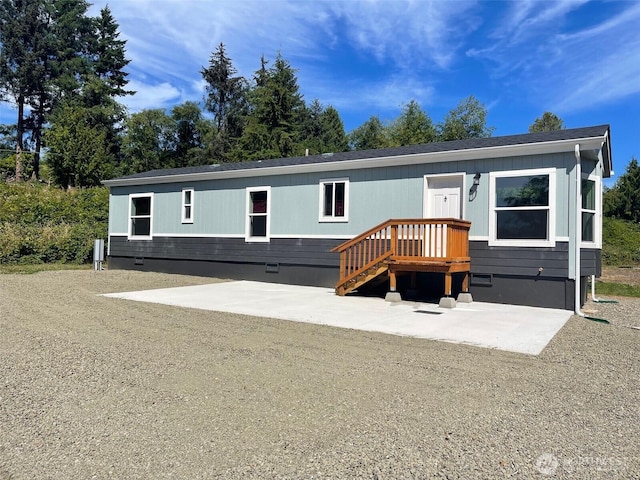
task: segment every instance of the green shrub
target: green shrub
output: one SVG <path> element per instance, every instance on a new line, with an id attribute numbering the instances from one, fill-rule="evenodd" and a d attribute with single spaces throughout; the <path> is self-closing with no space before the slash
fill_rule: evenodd
<path id="1" fill-rule="evenodd" d="M 108 189 L 101 187 L 70 191 L 66 191 L 34 183 L 22 183 L 20 184 L 0 184 L 0 264 L 25 264 L 56 263 L 60 262 L 78 264 L 91 262 L 94 238 L 106 238 L 108 217 Z"/>
<path id="2" fill-rule="evenodd" d="M 624 265 L 633 265 L 640 262 L 640 229 L 638 225 L 633 222 L 615 218 L 603 217 L 603 239 L 602 258 L 605 265 L 617 266 Z"/>

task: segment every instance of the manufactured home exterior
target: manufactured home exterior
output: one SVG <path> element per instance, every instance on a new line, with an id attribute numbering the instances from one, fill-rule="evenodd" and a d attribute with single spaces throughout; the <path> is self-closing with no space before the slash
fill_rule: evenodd
<path id="1" fill-rule="evenodd" d="M 609 126 L 601 126 L 371 150 L 152 171 L 105 181 L 110 188 L 108 259 L 109 267 L 203 275 L 227 278 L 334 287 L 338 279 L 339 256 L 330 250 L 387 219 L 458 218 L 471 222 L 468 238 L 471 261 L 468 287 L 475 300 L 570 309 L 585 301 L 587 276 L 600 275 L 602 239 L 602 179 L 611 176 L 612 166 Z"/>

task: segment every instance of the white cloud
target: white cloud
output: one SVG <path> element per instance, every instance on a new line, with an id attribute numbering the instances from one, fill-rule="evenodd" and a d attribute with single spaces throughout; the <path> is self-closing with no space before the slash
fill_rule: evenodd
<path id="1" fill-rule="evenodd" d="M 203 88 L 199 70 L 208 63 L 212 51 L 223 41 L 240 75 L 250 78 L 259 67 L 261 54 L 271 61 L 279 50 L 298 71 L 299 81 L 311 98 L 317 98 L 338 108 L 348 105 L 362 107 L 364 101 L 374 106 L 397 106 L 411 98 L 431 99 L 433 91 L 427 74 L 417 82 L 417 71 L 425 67 L 440 70 L 449 68 L 454 61 L 467 34 L 479 25 L 479 17 L 474 14 L 475 2 L 403 1 L 318 1 L 314 2 L 274 0 L 268 2 L 253 0 L 219 0 L 215 2 L 188 0 L 110 0 L 108 4 L 127 43 L 130 77 L 141 88 L 130 87 L 141 92 L 126 100 L 132 109 L 151 108 L 175 99 L 201 101 Z M 368 85 L 344 92 L 345 80 L 331 71 L 334 55 L 340 56 L 346 48 L 350 55 L 356 52 L 364 66 L 374 64 L 388 68 L 387 75 L 372 82 L 356 72 L 351 72 L 352 78 L 347 83 L 361 77 Z M 92 14 L 106 4 L 108 0 L 98 0 L 92 8 Z"/>
<path id="2" fill-rule="evenodd" d="M 587 2 L 583 0 L 566 2 L 512 2 L 510 11 L 502 23 L 495 27 L 492 34 L 479 46 L 467 51 L 468 56 L 490 62 L 489 71 L 494 81 L 502 83 L 506 90 L 512 89 L 519 96 L 524 92 L 530 102 L 538 102 L 540 107 L 562 113 L 579 111 L 601 103 L 611 101 L 640 92 L 640 84 L 636 81 L 640 73 L 640 42 L 637 37 L 637 26 L 640 21 L 640 4 L 630 3 L 618 3 L 622 11 L 616 15 L 576 17 Z M 589 18 L 583 26 L 573 22 L 576 18 Z"/>
<path id="3" fill-rule="evenodd" d="M 181 103 L 183 93 L 176 87 L 166 82 L 158 84 L 148 84 L 135 80 L 131 80 L 127 88 L 136 92 L 135 95 L 123 98 L 122 101 L 127 107 L 130 113 L 138 112 L 144 109 L 166 108 L 177 103 Z"/>

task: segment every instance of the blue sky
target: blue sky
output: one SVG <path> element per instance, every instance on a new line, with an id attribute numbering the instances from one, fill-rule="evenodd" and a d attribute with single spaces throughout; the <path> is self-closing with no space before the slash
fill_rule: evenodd
<path id="1" fill-rule="evenodd" d="M 386 120 L 397 117 L 402 105 L 415 98 L 437 123 L 462 99 L 474 94 L 488 109 L 488 124 L 495 127 L 494 136 L 526 132 L 535 119 L 548 109 L 563 118 L 568 128 L 608 123 L 611 127 L 615 174 L 622 174 L 631 156 L 640 157 L 640 2 L 608 1 L 471 1 L 247 0 L 93 0 L 92 15 L 107 3 L 120 26 L 122 37 L 127 41 L 130 87 L 138 93 L 125 101 L 131 113 L 146 108 L 168 108 L 188 100 L 202 101 L 204 87 L 200 71 L 218 44 L 222 41 L 240 74 L 248 78 L 259 68 L 261 54 L 272 60 L 279 50 L 297 71 L 298 81 L 307 104 L 314 99 L 338 109 L 348 132 L 375 114 Z M 11 123 L 15 121 L 5 105 L 0 109 L 0 122 Z"/>

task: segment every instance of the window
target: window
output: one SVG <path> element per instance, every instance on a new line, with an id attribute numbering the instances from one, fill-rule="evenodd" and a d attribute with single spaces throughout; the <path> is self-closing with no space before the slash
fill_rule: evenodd
<path id="1" fill-rule="evenodd" d="M 153 200 L 153 194 L 136 194 L 134 195 L 130 195 L 130 207 L 129 234 L 129 238 L 138 239 L 150 239 L 152 235 L 152 222 Z"/>
<path id="2" fill-rule="evenodd" d="M 247 189 L 247 220 L 245 236 L 246 241 L 269 241 L 270 229 L 270 187 L 253 187 Z"/>
<path id="3" fill-rule="evenodd" d="M 324 180 L 320 181 L 320 198 L 319 202 L 320 206 L 319 221 L 332 222 L 348 222 L 349 179 L 336 179 L 334 180 Z"/>
<path id="4" fill-rule="evenodd" d="M 555 173 L 553 169 L 533 170 L 493 173 L 490 177 L 490 199 L 492 211 L 490 219 L 490 243 L 496 245 L 548 246 L 555 244 L 555 215 L 553 206 L 555 193 Z"/>
<path id="5" fill-rule="evenodd" d="M 581 186 L 582 192 L 582 204 L 581 208 L 582 212 L 582 242 L 600 244 L 600 235 L 598 207 L 600 203 L 598 194 L 599 190 L 599 184 L 597 177 L 585 175 L 582 179 Z"/>
<path id="6" fill-rule="evenodd" d="M 193 213 L 194 193 L 194 189 L 182 189 L 182 223 L 193 223 Z"/>

